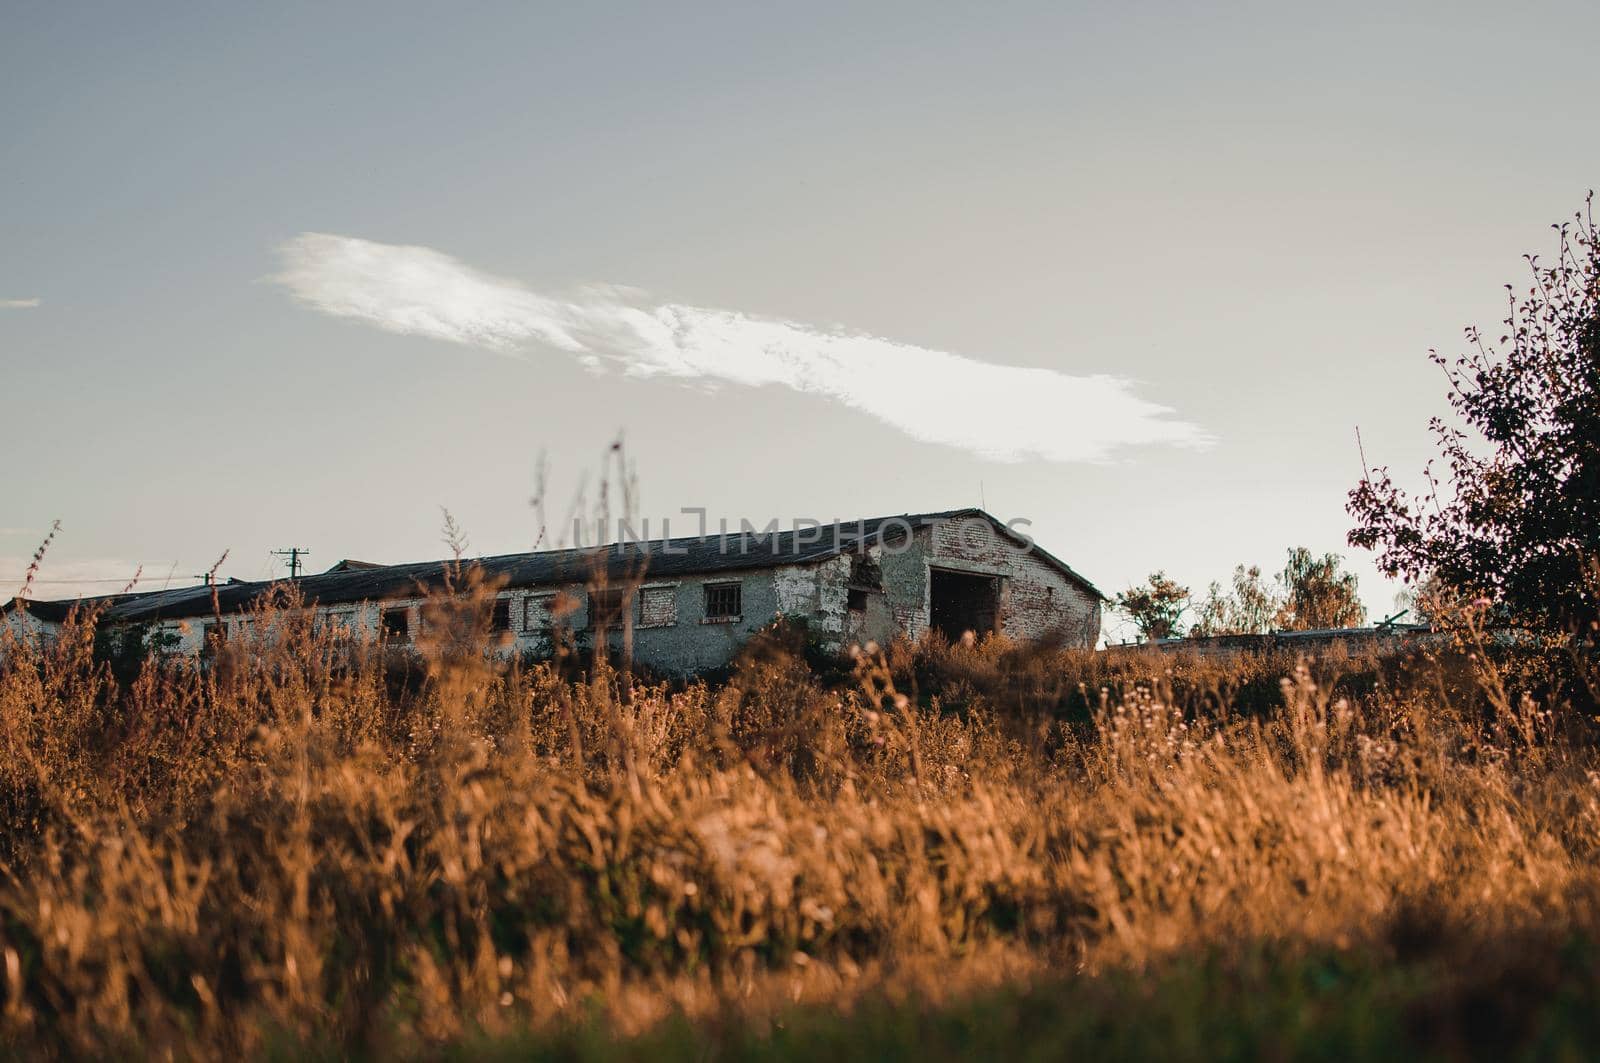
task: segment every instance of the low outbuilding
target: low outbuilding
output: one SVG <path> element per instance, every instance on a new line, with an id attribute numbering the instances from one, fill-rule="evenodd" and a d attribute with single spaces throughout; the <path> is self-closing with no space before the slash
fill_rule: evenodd
<path id="1" fill-rule="evenodd" d="M 602 547 L 502 555 L 465 562 L 441 561 L 394 565 L 346 561 L 327 572 L 274 582 L 240 582 L 125 595 L 95 602 L 104 625 L 136 625 L 162 633 L 178 652 L 199 652 L 212 640 L 227 637 L 266 596 L 289 585 L 320 623 L 340 623 L 356 633 L 403 645 L 417 639 L 429 596 L 462 584 L 460 564 L 471 567 L 493 598 L 490 621 L 508 652 L 547 655 L 564 634 L 631 643 L 634 660 L 663 672 L 688 673 L 726 665 L 749 636 L 782 618 L 801 621 L 822 646 L 833 648 L 935 632 L 950 639 L 999 633 L 1019 642 L 1046 641 L 1091 648 L 1099 638 L 1103 596 L 1089 581 L 1013 527 L 976 508 L 777 529 L 776 525 L 654 541 L 626 541 Z M 71 602 L 33 602 L 11 606 L 12 624 L 45 636 L 64 619 Z"/>

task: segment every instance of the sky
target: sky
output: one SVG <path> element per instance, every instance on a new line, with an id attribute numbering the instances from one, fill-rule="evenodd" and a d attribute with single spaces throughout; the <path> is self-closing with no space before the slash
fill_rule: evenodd
<path id="1" fill-rule="evenodd" d="M 307 547 L 313 572 L 346 557 L 392 562 L 440 557 L 442 509 L 462 525 L 475 555 L 557 542 L 579 491 L 593 504 L 609 444 L 621 432 L 638 478 L 638 516 L 692 534 L 695 508 L 738 525 L 986 506 L 1113 594 L 1160 568 L 1198 591 L 1244 562 L 1275 572 L 1290 545 L 1345 553 L 1373 612 L 1388 612 L 1396 589 L 1346 543 L 1345 497 L 1367 458 L 1414 484 L 1431 452 L 1427 418 L 1447 408 L 1428 350 L 1461 351 L 1463 327 L 1500 320 L 1505 289 L 1600 178 L 1594 123 L 1600 6 L 1435 4 L 204 5 L 57 4 L 0 10 L 0 388 L 9 420 L 0 494 L 0 578 L 9 594 L 53 520 L 61 521 L 33 594 L 47 598 L 191 582 L 225 553 L 221 575 L 255 580 L 285 573 L 274 548 Z M 530 505 L 544 467 L 547 526 Z"/>

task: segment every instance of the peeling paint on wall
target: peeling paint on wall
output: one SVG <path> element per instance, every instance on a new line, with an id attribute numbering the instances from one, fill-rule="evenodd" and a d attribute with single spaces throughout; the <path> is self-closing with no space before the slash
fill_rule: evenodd
<path id="1" fill-rule="evenodd" d="M 788 616 L 810 616 L 817 610 L 819 569 L 825 567 L 826 563 L 821 566 L 794 566 L 773 570 L 773 580 L 778 613 Z"/>

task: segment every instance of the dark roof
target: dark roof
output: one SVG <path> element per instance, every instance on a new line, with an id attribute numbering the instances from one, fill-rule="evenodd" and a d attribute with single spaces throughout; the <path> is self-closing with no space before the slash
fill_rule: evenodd
<path id="1" fill-rule="evenodd" d="M 15 598 L 2 609 L 0 613 L 22 610 L 41 620 L 62 623 L 73 610 L 99 610 L 103 619 L 115 620 L 155 618 L 161 616 L 188 616 L 211 612 L 211 587 L 206 584 L 176 588 L 59 600 L 39 600 Z M 272 585 L 268 583 L 230 580 L 218 588 L 218 592 L 248 588 L 257 593 Z"/>
<path id="2" fill-rule="evenodd" d="M 386 567 L 380 563 L 349 559 L 343 559 L 325 571 L 329 573 L 334 573 L 358 570 L 368 570 Z"/>
<path id="3" fill-rule="evenodd" d="M 114 620 L 129 619 L 131 611 L 137 611 L 140 618 L 153 618 L 160 615 L 173 616 L 197 615 L 211 610 L 210 585 L 199 585 L 148 591 L 132 591 L 109 595 L 92 596 L 73 599 L 45 600 L 14 598 L 0 608 L 0 615 L 22 609 L 40 620 L 62 623 L 72 611 L 94 609 L 101 611 L 102 618 Z M 223 594 L 233 589 L 249 588 L 258 593 L 273 584 L 265 582 L 249 582 L 231 578 L 217 588 Z"/>
<path id="4" fill-rule="evenodd" d="M 24 611 L 41 620 L 57 623 L 63 622 L 72 610 L 111 606 L 129 598 L 132 594 L 116 594 L 72 599 L 42 601 L 15 597 L 0 608 L 0 614 Z"/>
<path id="5" fill-rule="evenodd" d="M 839 553 L 878 543 L 888 536 L 956 517 L 981 516 L 1020 546 L 1026 541 L 978 508 L 928 513 L 873 518 L 769 534 L 729 531 L 725 540 L 718 534 L 595 547 L 493 556 L 463 562 L 480 568 L 485 577 L 515 587 L 587 582 L 602 564 L 609 579 L 618 579 L 643 572 L 650 578 L 707 574 L 820 562 Z M 272 582 L 230 582 L 216 588 L 216 607 L 226 614 L 243 610 L 274 588 L 293 585 L 308 603 L 327 605 L 408 597 L 443 585 L 452 575 L 455 561 L 434 561 L 384 566 L 334 566 L 340 570 Z M 129 595 L 105 609 L 104 620 L 132 622 L 209 614 L 213 610 L 212 587 L 201 586 Z M 1030 551 L 1103 601 L 1101 593 L 1071 568 L 1035 545 Z M 42 607 L 69 607 L 72 603 L 30 603 L 28 608 L 43 619 Z"/>

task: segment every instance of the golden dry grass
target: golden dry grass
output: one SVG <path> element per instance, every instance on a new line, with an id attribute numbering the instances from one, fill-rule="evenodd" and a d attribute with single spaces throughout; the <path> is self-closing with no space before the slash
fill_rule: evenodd
<path id="1" fill-rule="evenodd" d="M 861 655 L 845 682 L 825 683 L 776 639 L 751 651 L 725 684 L 625 685 L 613 671 L 503 662 L 490 653 L 483 595 L 435 602 L 417 652 L 403 657 L 311 627 L 288 606 L 262 612 L 255 637 L 226 645 L 211 666 L 155 658 L 124 682 L 95 660 L 92 624 L 73 625 L 51 646 L 11 641 L 0 664 L 0 961 L 0 1036 L 11 1051 L 212 1056 L 295 1045 L 353 1054 L 419 1053 L 585 1022 L 625 1035 L 677 1014 L 757 1022 L 797 1003 L 836 1008 L 864 999 L 951 1000 L 996 984 L 1156 970 L 1172 958 L 1272 948 L 1385 955 L 1466 927 L 1476 940 L 1593 933 L 1600 849 L 1600 761 L 1575 713 L 1522 698 L 1475 661 L 1403 672 L 1373 661 L 1209 660 L 933 645 Z"/>

